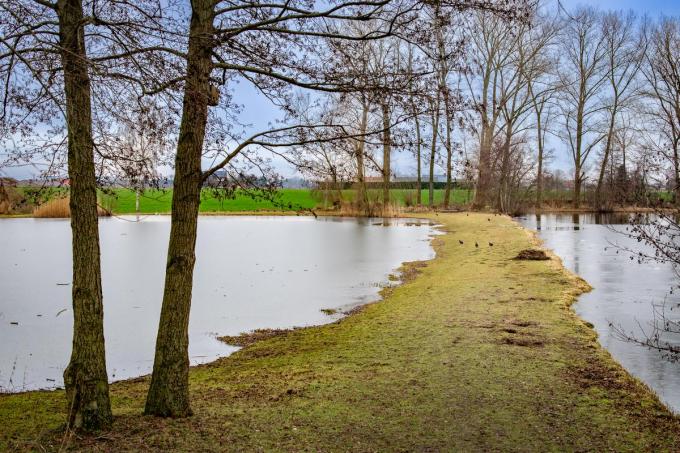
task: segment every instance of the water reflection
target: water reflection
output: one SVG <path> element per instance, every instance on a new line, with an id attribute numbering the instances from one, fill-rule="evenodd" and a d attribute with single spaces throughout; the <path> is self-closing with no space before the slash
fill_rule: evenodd
<path id="1" fill-rule="evenodd" d="M 589 225 L 624 225 L 629 223 L 635 214 L 623 213 L 572 213 L 542 214 L 539 213 L 535 214 L 523 216 L 518 218 L 522 223 L 531 228 L 538 231 L 546 230 L 565 231 L 578 231 Z"/>
<path id="2" fill-rule="evenodd" d="M 217 334 L 227 335 L 264 327 L 279 328 L 326 323 L 338 318 L 320 312 L 323 308 L 345 309 L 376 298 L 381 284 L 387 282 L 389 274 L 404 261 L 430 259 L 435 255 L 428 242 L 433 230 L 426 221 L 419 227 L 411 220 L 389 220 L 389 228 L 375 219 L 361 220 L 333 218 L 287 217 L 202 217 L 199 221 L 194 291 L 190 324 L 190 356 L 193 364 L 209 362 L 236 350 L 214 339 Z M 65 220 L 33 219 L 0 219 L 0 389 L 19 390 L 53 387 L 61 384 L 63 371 L 70 353 L 72 314 L 70 306 L 71 258 L 69 222 Z M 169 217 L 152 215 L 139 223 L 117 219 L 103 219 L 100 224 L 107 360 L 111 380 L 123 379 L 148 373 L 151 369 L 162 294 L 169 228 Z"/>
<path id="3" fill-rule="evenodd" d="M 633 214 L 542 214 L 518 218 L 523 225 L 538 231 L 546 246 L 556 252 L 562 259 L 565 266 L 582 277 L 594 287 L 593 291 L 581 296 L 574 308 L 579 316 L 593 324 L 599 336 L 599 340 L 626 369 L 649 385 L 674 410 L 680 412 L 680 364 L 670 362 L 655 351 L 620 340 L 609 325 L 619 326 L 627 332 L 635 332 L 637 336 L 642 336 L 641 328 L 650 331 L 654 318 L 654 304 L 666 303 L 671 304 L 680 303 L 680 297 L 668 291 L 676 279 L 671 265 L 647 263 L 640 264 L 621 248 L 637 250 L 644 246 L 622 234 Z"/>

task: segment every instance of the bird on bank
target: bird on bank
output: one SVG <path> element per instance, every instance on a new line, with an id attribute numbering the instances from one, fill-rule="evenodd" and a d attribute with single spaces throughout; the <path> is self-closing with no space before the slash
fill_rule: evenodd
<path id="1" fill-rule="evenodd" d="M 494 244 L 491 242 L 489 242 L 489 246 L 492 247 L 493 247 Z"/>
<path id="2" fill-rule="evenodd" d="M 462 246 L 464 243 L 464 241 L 460 240 L 459 241 L 459 242 Z"/>
<path id="3" fill-rule="evenodd" d="M 479 246 L 479 245 L 476 241 L 475 243 L 475 247 L 478 248 Z"/>

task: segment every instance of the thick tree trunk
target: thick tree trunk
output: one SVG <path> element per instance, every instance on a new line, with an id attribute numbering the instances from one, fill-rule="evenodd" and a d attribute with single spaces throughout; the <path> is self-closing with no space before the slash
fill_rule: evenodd
<path id="1" fill-rule="evenodd" d="M 188 327 L 191 302 L 198 214 L 202 181 L 201 158 L 208 112 L 208 99 L 210 86 L 209 77 L 212 68 L 211 57 L 214 31 L 213 26 L 213 2 L 209 0 L 193 0 L 187 63 L 187 73 L 182 116 L 175 165 L 175 175 L 173 188 L 171 228 L 166 269 L 165 286 L 151 383 L 146 402 L 145 413 L 150 415 L 180 417 L 191 415 L 188 376 L 189 367 L 188 346 Z"/>
<path id="2" fill-rule="evenodd" d="M 64 378 L 68 407 L 68 427 L 90 431 L 108 427 L 112 420 L 105 357 L 105 344 L 103 328 L 103 303 L 101 278 L 96 183 L 93 149 L 90 87 L 83 27 L 83 8 L 80 0 L 60 0 L 57 5 L 59 20 L 61 55 L 64 74 L 68 139 L 68 168 L 70 183 L 70 203 L 72 238 L 73 270 L 72 299 L 74 318 L 73 342 L 70 361 L 64 373 Z"/>
<path id="3" fill-rule="evenodd" d="M 383 102 L 381 106 L 382 110 L 383 128 L 383 204 L 386 208 L 390 201 L 390 179 L 391 171 L 390 167 L 391 151 L 390 112 L 388 102 Z"/>

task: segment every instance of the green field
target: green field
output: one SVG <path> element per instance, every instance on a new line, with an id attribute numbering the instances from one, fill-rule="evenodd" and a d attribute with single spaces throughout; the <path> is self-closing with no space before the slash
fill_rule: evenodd
<path id="1" fill-rule="evenodd" d="M 282 189 L 277 192 L 272 200 L 260 198 L 254 198 L 242 192 L 238 193 L 232 198 L 217 197 L 211 190 L 204 190 L 201 199 L 200 211 L 205 213 L 226 212 L 271 211 L 296 211 L 314 209 L 321 209 L 332 206 L 331 196 L 325 197 L 323 193 L 306 189 Z M 100 195 L 101 205 L 117 214 L 128 214 L 135 213 L 135 195 L 133 190 L 127 189 L 114 189 Z M 164 213 L 169 213 L 171 209 L 172 189 L 166 190 L 147 190 L 140 196 L 140 212 L 145 214 Z M 391 199 L 401 206 L 414 205 L 415 195 L 415 190 L 399 189 L 391 189 Z M 451 202 L 455 204 L 461 204 L 466 203 L 471 195 L 465 190 L 453 190 Z M 434 204 L 442 204 L 444 196 L 444 190 L 434 190 Z M 352 201 L 355 197 L 356 192 L 352 190 L 342 190 L 343 200 Z M 369 196 L 370 200 L 379 200 L 382 192 L 378 190 L 369 190 Z M 422 191 L 422 203 L 427 204 L 428 191 Z"/>

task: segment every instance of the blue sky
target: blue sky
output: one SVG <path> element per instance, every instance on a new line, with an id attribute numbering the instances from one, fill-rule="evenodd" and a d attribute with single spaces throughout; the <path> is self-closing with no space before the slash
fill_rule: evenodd
<path id="1" fill-rule="evenodd" d="M 563 6 L 568 9 L 582 5 L 592 6 L 604 10 L 633 10 L 641 14 L 648 14 L 653 17 L 660 14 L 669 15 L 676 15 L 680 14 L 680 0 L 561 0 Z"/>
<path id="2" fill-rule="evenodd" d="M 675 15 L 680 16 L 680 0 L 560 0 L 564 8 L 570 10 L 581 5 L 590 6 L 604 10 L 634 10 L 639 14 L 654 17 L 661 15 Z M 267 123 L 280 115 L 272 106 L 247 83 L 243 83 L 236 90 L 236 101 L 245 105 L 241 121 L 253 124 L 253 129 L 259 130 L 266 127 Z M 552 138 L 550 146 L 555 148 L 555 157 L 550 166 L 566 170 L 570 168 L 570 155 L 560 142 Z M 394 157 L 393 168 L 399 175 L 411 174 L 415 172 L 415 164 L 410 156 L 400 153 Z M 33 172 L 29 169 L 0 169 L 0 175 L 9 174 L 20 178 L 27 177 Z M 294 171 L 287 165 L 277 162 L 276 166 L 283 175 L 287 176 L 293 175 Z M 546 0 L 556 6 L 559 0 Z"/>

